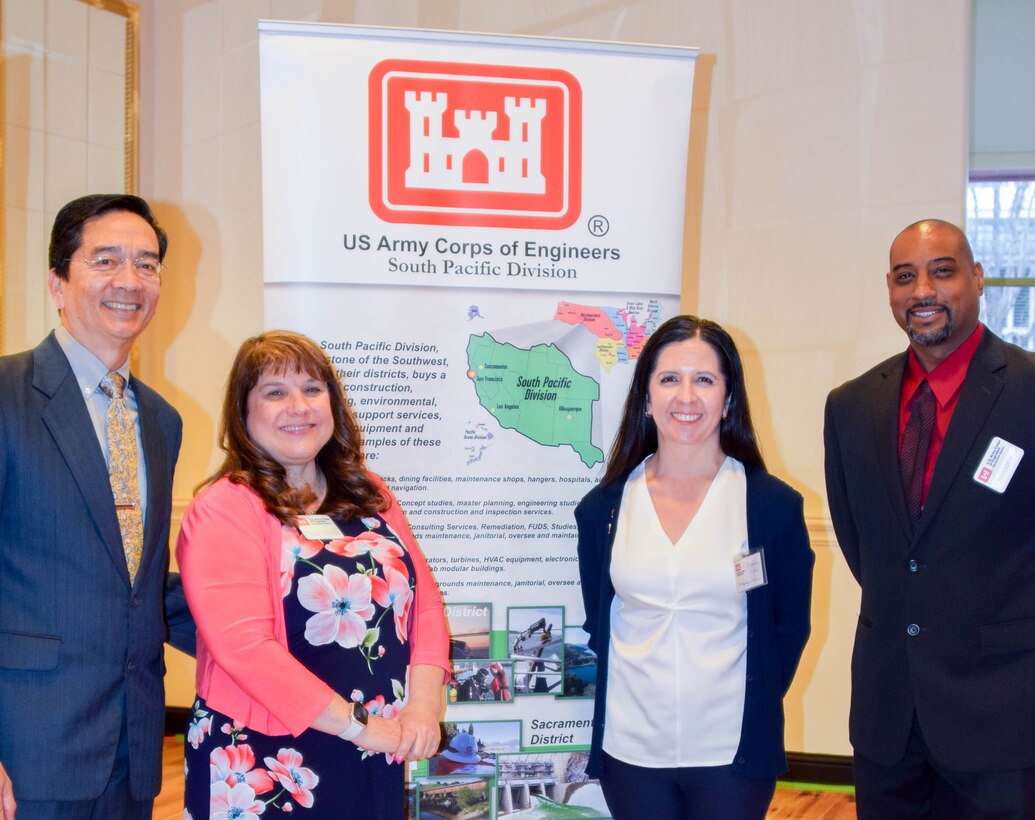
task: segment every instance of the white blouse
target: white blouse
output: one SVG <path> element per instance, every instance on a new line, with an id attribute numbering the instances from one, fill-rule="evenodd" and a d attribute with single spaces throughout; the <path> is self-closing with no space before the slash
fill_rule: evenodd
<path id="1" fill-rule="evenodd" d="M 746 683 L 747 595 L 736 590 L 734 556 L 747 548 L 746 487 L 744 466 L 727 456 L 694 517 L 679 541 L 673 545 L 661 526 L 647 487 L 644 461 L 626 480 L 609 573 L 616 592 L 611 610 L 609 666 L 603 748 L 610 756 L 630 764 L 655 768 L 729 765 L 733 760 L 741 738 Z"/>

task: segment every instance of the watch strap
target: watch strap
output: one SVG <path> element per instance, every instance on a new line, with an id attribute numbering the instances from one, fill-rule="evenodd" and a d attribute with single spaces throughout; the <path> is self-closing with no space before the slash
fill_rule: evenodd
<path id="1" fill-rule="evenodd" d="M 355 703 L 353 703 L 350 712 L 350 722 L 345 730 L 337 735 L 342 739 L 348 741 L 352 741 L 366 728 L 364 723 L 357 719 L 355 715 Z"/>

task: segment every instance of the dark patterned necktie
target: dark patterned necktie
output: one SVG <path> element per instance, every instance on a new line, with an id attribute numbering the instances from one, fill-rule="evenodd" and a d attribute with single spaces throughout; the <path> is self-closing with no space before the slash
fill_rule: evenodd
<path id="1" fill-rule="evenodd" d="M 106 425 L 110 460 L 109 471 L 114 500 L 131 582 L 135 579 L 142 555 L 143 528 L 138 485 L 138 466 L 135 428 L 124 395 L 125 379 L 117 372 L 112 371 L 100 382 L 100 389 L 111 398 L 107 414 Z"/>
<path id="2" fill-rule="evenodd" d="M 903 433 L 899 457 L 903 488 L 911 522 L 915 527 L 921 515 L 925 467 L 935 418 L 935 397 L 927 381 L 924 379 L 917 390 L 913 400 L 909 418 Z"/>

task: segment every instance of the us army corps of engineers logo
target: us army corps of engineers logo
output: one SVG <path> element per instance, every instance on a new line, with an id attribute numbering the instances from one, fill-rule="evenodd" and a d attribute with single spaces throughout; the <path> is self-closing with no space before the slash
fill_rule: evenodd
<path id="1" fill-rule="evenodd" d="M 564 229 L 576 222 L 581 210 L 581 88 L 574 76 L 564 70 L 388 59 L 374 66 L 369 79 L 369 193 L 371 209 L 384 221 L 400 223 L 551 229 Z"/>

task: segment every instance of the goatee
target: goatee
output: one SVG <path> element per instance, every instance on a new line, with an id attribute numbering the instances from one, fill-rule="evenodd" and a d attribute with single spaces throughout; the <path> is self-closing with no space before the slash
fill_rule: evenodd
<path id="1" fill-rule="evenodd" d="M 942 344 L 949 339 L 953 331 L 952 313 L 946 310 L 946 320 L 944 324 L 940 329 L 928 331 L 920 331 L 913 327 L 909 320 L 912 309 L 907 314 L 906 332 L 911 342 L 920 346 L 933 346 Z"/>

